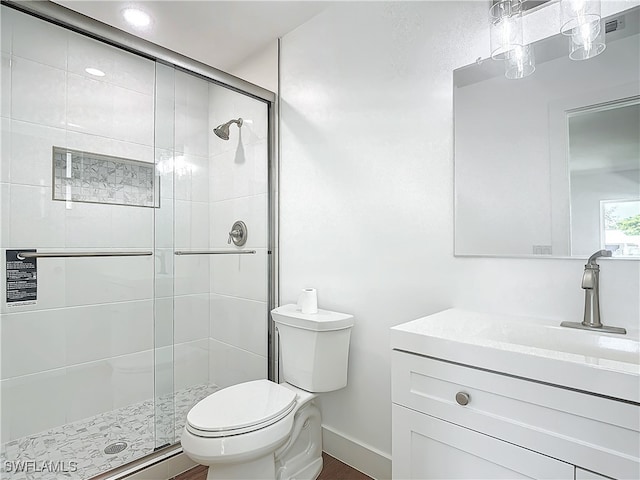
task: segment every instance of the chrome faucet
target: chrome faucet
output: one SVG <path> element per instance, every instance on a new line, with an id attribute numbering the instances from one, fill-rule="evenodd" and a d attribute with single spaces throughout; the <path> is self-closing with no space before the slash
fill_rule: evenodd
<path id="1" fill-rule="evenodd" d="M 626 334 L 625 328 L 604 326 L 601 321 L 600 315 L 599 298 L 599 277 L 600 267 L 597 263 L 597 259 L 601 257 L 612 257 L 612 252 L 608 250 L 599 250 L 589 257 L 584 269 L 581 286 L 585 291 L 585 305 L 583 321 L 581 323 L 575 322 L 562 322 L 561 325 L 566 327 L 600 331 L 610 333 Z"/>

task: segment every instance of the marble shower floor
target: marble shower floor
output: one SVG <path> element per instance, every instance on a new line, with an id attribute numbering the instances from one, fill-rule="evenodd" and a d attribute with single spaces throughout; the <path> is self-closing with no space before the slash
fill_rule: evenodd
<path id="1" fill-rule="evenodd" d="M 3 444 L 0 453 L 0 473 L 2 479 L 13 480 L 70 479 L 84 480 L 127 463 L 152 452 L 155 446 L 154 411 L 158 411 L 159 422 L 157 426 L 157 437 L 168 440 L 157 442 L 161 444 L 179 440 L 188 411 L 198 401 L 218 389 L 215 385 L 197 385 L 175 392 L 175 404 L 172 396 L 161 397 L 158 402 L 150 400 L 107 412 Z M 104 454 L 104 447 L 121 440 L 128 444 L 126 449 L 116 454 Z M 175 410 L 175 427 L 170 415 Z"/>

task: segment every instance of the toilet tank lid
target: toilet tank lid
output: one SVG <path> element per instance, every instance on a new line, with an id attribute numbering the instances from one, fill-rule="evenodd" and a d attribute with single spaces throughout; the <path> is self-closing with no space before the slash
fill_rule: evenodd
<path id="1" fill-rule="evenodd" d="M 314 331 L 323 331 L 340 330 L 352 327 L 354 323 L 354 319 L 353 315 L 325 310 L 319 309 L 317 313 L 313 314 L 305 314 L 294 304 L 288 304 L 276 308 L 271 311 L 274 322 L 277 323 Z"/>

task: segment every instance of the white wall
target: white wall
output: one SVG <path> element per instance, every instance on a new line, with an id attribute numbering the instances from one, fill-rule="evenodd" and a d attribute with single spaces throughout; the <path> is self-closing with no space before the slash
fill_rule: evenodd
<path id="1" fill-rule="evenodd" d="M 389 327 L 453 306 L 478 310 L 548 317 L 558 319 L 579 319 L 582 313 L 581 260 L 453 258 L 453 165 L 452 70 L 489 53 L 485 2 L 405 2 L 401 3 L 351 3 L 334 6 L 283 38 L 281 57 L 281 289 L 281 303 L 294 302 L 301 287 L 318 287 L 320 307 L 354 314 L 356 318 L 350 354 L 349 385 L 342 391 L 320 395 L 324 426 L 388 458 L 391 450 Z M 640 263 L 602 262 L 602 310 L 606 322 L 635 327 L 640 316 Z M 381 477 L 391 474 L 387 464 L 373 468 L 355 449 L 332 453 L 370 474 Z"/>
<path id="2" fill-rule="evenodd" d="M 261 49 L 239 63 L 229 70 L 229 73 L 274 92 L 278 92 L 278 41 L 274 40 Z"/>

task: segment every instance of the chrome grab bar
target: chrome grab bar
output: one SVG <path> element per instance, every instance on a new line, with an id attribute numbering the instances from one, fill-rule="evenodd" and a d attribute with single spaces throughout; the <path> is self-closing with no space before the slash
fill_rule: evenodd
<path id="1" fill-rule="evenodd" d="M 19 252 L 16 257 L 20 260 L 31 258 L 63 258 L 86 257 L 109 257 L 132 256 L 149 256 L 154 255 L 152 251 L 126 251 L 122 252 Z"/>
<path id="2" fill-rule="evenodd" d="M 206 251 L 175 251 L 174 254 L 177 255 L 231 255 L 240 254 L 238 255 L 245 254 L 254 254 L 257 252 L 254 250 L 239 250 L 235 251 L 231 250 L 210 250 Z"/>

